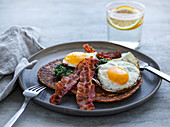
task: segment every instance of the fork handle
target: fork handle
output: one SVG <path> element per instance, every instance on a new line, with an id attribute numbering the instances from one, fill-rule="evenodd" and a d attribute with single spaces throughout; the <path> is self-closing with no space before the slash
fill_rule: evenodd
<path id="1" fill-rule="evenodd" d="M 30 99 L 31 98 L 25 98 L 25 100 L 22 106 L 21 107 L 15 114 L 4 126 L 5 127 L 11 127 L 16 121 L 23 112 L 25 109 Z"/>
<path id="2" fill-rule="evenodd" d="M 154 68 L 150 66 L 146 66 L 145 69 L 159 76 L 169 82 L 170 82 L 170 76 Z"/>

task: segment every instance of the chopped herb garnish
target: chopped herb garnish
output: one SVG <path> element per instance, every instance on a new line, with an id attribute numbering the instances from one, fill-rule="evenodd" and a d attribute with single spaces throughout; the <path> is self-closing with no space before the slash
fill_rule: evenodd
<path id="1" fill-rule="evenodd" d="M 54 69 L 54 73 L 52 73 L 56 76 L 58 76 L 56 77 L 60 79 L 64 76 L 67 76 L 73 72 L 74 70 L 74 68 L 70 67 L 67 66 L 62 64 L 63 63 L 58 64 Z"/>
<path id="2" fill-rule="evenodd" d="M 101 58 L 103 59 L 99 59 L 98 63 L 96 64 L 97 68 L 100 64 L 104 64 L 108 62 L 109 61 L 111 60 L 108 58 Z"/>

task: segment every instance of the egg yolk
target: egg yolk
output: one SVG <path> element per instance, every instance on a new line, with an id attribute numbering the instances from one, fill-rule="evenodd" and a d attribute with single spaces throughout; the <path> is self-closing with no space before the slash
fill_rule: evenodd
<path id="1" fill-rule="evenodd" d="M 69 54 L 64 58 L 67 62 L 71 64 L 76 65 L 81 61 L 86 58 L 86 53 L 82 52 L 73 52 Z"/>
<path id="2" fill-rule="evenodd" d="M 123 85 L 127 83 L 129 79 L 129 75 L 128 75 L 127 71 L 126 71 L 123 69 L 119 67 L 113 66 L 114 67 L 110 67 L 107 72 L 108 78 L 113 82 L 117 83 L 121 85 Z"/>

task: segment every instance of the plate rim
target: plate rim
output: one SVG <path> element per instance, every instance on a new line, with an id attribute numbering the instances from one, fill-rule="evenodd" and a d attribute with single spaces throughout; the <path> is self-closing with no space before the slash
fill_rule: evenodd
<path id="1" fill-rule="evenodd" d="M 130 104 L 127 104 L 120 107 L 106 109 L 90 110 L 91 111 L 77 109 L 69 107 L 67 107 L 60 105 L 56 105 L 49 103 L 47 103 L 43 101 L 42 100 L 35 97 L 36 98 L 33 98 L 34 101 L 42 106 L 47 108 L 46 105 L 49 105 L 53 107 L 65 109 L 63 110 L 70 110 L 74 111 L 79 112 L 78 115 L 75 116 L 81 116 L 79 113 L 86 113 L 81 115 L 83 116 L 101 116 L 100 113 L 107 112 L 106 114 L 102 114 L 102 115 L 106 115 L 115 114 L 110 112 L 116 111 L 120 112 L 131 109 L 132 108 L 142 104 L 149 100 L 156 92 L 159 88 L 161 85 L 162 79 L 160 78 L 158 83 L 155 89 L 149 94 L 145 97 L 141 99 Z M 69 42 L 57 44 L 46 48 L 39 51 L 35 53 L 28 58 L 28 61 L 31 62 L 30 59 L 31 59 L 37 55 L 42 53 L 43 51 L 48 50 L 57 46 L 59 46 L 77 43 L 93 43 L 97 42 L 104 43 L 112 44 L 112 45 L 120 47 L 129 51 L 133 51 L 138 53 L 142 55 L 151 59 L 158 68 L 159 71 L 160 69 L 160 68 L 158 64 L 150 57 L 146 55 L 141 52 L 116 44 L 106 41 L 72 41 L 74 42 Z M 21 73 L 18 81 L 20 86 L 22 90 L 25 90 L 21 82 L 21 77 L 22 73 Z M 57 110 L 49 109 L 55 111 Z M 68 113 L 63 113 L 66 114 Z M 89 113 L 91 114 L 88 114 Z"/>

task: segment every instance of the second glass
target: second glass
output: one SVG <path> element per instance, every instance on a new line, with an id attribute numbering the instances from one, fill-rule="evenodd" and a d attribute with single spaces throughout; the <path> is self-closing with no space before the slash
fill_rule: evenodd
<path id="1" fill-rule="evenodd" d="M 141 39 L 142 29 L 143 20 L 144 14 L 144 8 L 145 8 L 143 4 L 136 2 L 118 1 L 117 2 L 113 2 L 108 4 L 107 7 L 107 18 L 108 36 L 108 40 L 114 43 L 119 44 L 132 49 L 136 49 L 139 48 Z"/>

